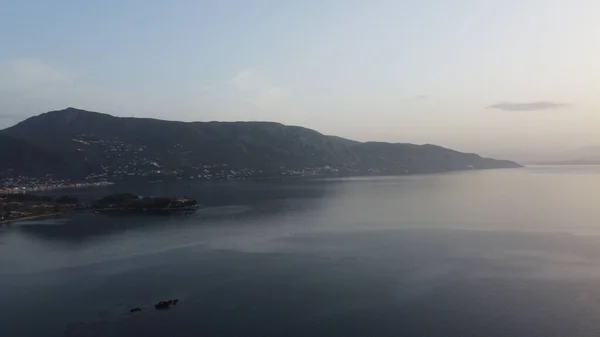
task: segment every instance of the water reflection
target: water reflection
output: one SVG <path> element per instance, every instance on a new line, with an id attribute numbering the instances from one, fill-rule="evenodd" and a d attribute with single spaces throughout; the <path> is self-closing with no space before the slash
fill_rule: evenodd
<path id="1" fill-rule="evenodd" d="M 331 182 L 316 180 L 298 179 L 296 180 L 237 181 L 207 182 L 176 182 L 152 184 L 147 183 L 129 184 L 117 184 L 103 187 L 80 189 L 69 189 L 44 192 L 45 194 L 56 195 L 75 195 L 82 199 L 93 199 L 109 194 L 127 192 L 147 196 L 189 196 L 197 199 L 200 204 L 210 207 L 232 205 L 245 205 L 268 200 L 318 198 L 323 197 L 329 187 L 336 184 Z"/>
<path id="2" fill-rule="evenodd" d="M 132 187 L 134 193 L 176 195 L 187 194 L 203 200 L 209 207 L 189 217 L 109 217 L 87 213 L 64 219 L 16 224 L 0 233 L 0 336 L 9 336 L 257 336 L 458 336 L 596 336 L 600 326 L 597 318 L 600 311 L 600 242 L 599 175 L 575 170 L 570 173 L 550 170 L 540 174 L 533 169 L 318 182 L 269 182 L 255 186 L 253 182 L 214 184 Z M 181 299 L 176 309 L 163 312 L 152 311 L 152 303 L 169 298 Z M 129 308 L 144 307 L 141 315 L 130 315 Z M 109 191 L 93 191 L 99 195 L 123 190 L 116 187 Z"/>
<path id="3" fill-rule="evenodd" d="M 318 210 L 325 195 L 332 192 L 333 183 L 295 180 L 297 181 L 258 182 L 242 182 L 204 183 L 145 184 L 128 186 L 121 185 L 111 186 L 99 189 L 77 190 L 79 199 L 92 199 L 106 194 L 127 191 L 141 195 L 165 195 L 169 196 L 184 195 L 196 198 L 205 207 L 192 214 L 176 214 L 172 215 L 156 214 L 149 215 L 139 214 L 101 214 L 87 213 L 73 214 L 64 218 L 25 222 L 11 224 L 10 227 L 22 234 L 49 242 L 60 241 L 77 245 L 84 245 L 87 241 L 103 239 L 108 236 L 137 231 L 142 233 L 201 226 L 206 223 L 223 223 L 234 220 L 266 220 L 279 217 L 291 217 L 298 213 Z M 57 194 L 67 194 L 73 191 L 52 191 Z"/>

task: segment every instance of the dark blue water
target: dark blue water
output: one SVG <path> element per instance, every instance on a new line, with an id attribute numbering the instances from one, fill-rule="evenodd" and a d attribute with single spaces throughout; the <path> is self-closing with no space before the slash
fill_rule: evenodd
<path id="1" fill-rule="evenodd" d="M 538 168 L 433 175 L 316 181 L 285 181 L 125 186 L 75 191 L 83 198 L 124 190 L 147 195 L 192 195 L 208 207 L 193 215 L 165 217 L 158 216 L 112 217 L 85 213 L 68 218 L 18 223 L 0 229 L 0 336 L 461 336 L 599 336 L 600 324 L 600 167 Z M 167 311 L 154 311 L 155 301 L 180 298 L 178 306 Z M 129 314 L 132 307 L 144 307 L 141 313 Z"/>

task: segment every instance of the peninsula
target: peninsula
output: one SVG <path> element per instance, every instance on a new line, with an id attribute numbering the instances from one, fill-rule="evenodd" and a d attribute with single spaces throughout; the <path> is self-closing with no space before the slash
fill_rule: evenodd
<path id="1" fill-rule="evenodd" d="M 126 118 L 72 108 L 36 115 L 0 132 L 0 190 L 24 189 L 31 192 L 41 186 L 48 188 L 78 184 L 103 184 L 126 181 L 143 182 L 156 182 L 178 180 L 239 180 L 290 177 L 381 175 L 397 175 L 521 167 L 516 162 L 486 158 L 473 153 L 465 153 L 431 144 L 420 145 L 407 143 L 363 142 L 323 134 L 307 128 L 271 122 L 185 122 L 140 118 Z"/>
<path id="2" fill-rule="evenodd" d="M 165 214 L 193 212 L 200 207 L 195 199 L 187 197 L 142 197 L 129 193 L 118 193 L 108 195 L 91 202 L 83 202 L 72 196 L 63 196 L 57 197 L 28 194 L 10 194 L 0 195 L 0 223 L 31 219 L 37 219 L 64 215 L 75 212 L 84 212 L 93 211 L 101 213 L 120 212 Z"/>

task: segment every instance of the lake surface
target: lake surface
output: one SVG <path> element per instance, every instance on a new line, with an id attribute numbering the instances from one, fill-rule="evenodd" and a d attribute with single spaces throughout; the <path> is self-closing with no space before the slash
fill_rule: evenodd
<path id="1" fill-rule="evenodd" d="M 160 184 L 70 191 L 85 199 L 121 190 L 146 195 L 190 195 L 208 207 L 188 216 L 133 216 L 111 217 L 95 214 L 80 214 L 66 218 L 17 223 L 0 228 L 0 336 L 326 336 L 441 336 L 445 337 L 542 336 L 600 336 L 600 167 L 534 167 L 530 168 L 397 177 L 379 177 L 306 181 L 296 180 L 284 181 Z M 154 311 L 156 301 L 179 298 L 177 307 L 164 311 Z M 143 307 L 142 313 L 128 313 L 132 307 Z"/>

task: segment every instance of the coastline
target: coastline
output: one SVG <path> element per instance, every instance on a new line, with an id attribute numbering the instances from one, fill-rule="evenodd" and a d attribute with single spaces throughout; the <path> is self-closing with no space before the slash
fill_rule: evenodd
<path id="1" fill-rule="evenodd" d="M 49 213 L 40 215 L 30 216 L 20 218 L 16 219 L 4 220 L 0 221 L 0 225 L 4 225 L 14 223 L 21 221 L 36 220 L 40 220 L 48 218 L 57 218 L 73 212 L 67 212 L 69 213 L 62 212 L 58 212 L 60 213 Z"/>
<path id="2" fill-rule="evenodd" d="M 104 187 L 113 185 L 116 183 L 107 181 L 106 182 L 88 183 L 77 183 L 61 185 L 52 185 L 40 187 L 24 187 L 26 186 L 19 187 L 15 187 L 3 189 L 0 188 L 0 194 L 21 194 L 35 192 L 41 192 L 58 190 L 65 189 L 87 188 L 94 187 Z"/>
<path id="3" fill-rule="evenodd" d="M 196 211 L 200 207 L 181 207 L 183 208 L 160 209 L 137 209 L 133 208 L 129 209 L 125 208 L 114 208 L 92 209 L 83 209 L 64 212 L 50 213 L 40 215 L 30 216 L 14 219 L 0 221 L 0 226 L 4 225 L 18 222 L 22 221 L 35 220 L 40 220 L 48 218 L 58 218 L 62 217 L 67 216 L 74 213 L 97 212 L 99 213 L 106 212 L 140 213 L 145 214 L 158 213 L 167 214 L 188 213 Z"/>

